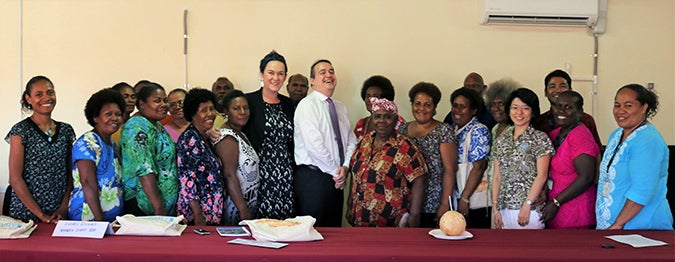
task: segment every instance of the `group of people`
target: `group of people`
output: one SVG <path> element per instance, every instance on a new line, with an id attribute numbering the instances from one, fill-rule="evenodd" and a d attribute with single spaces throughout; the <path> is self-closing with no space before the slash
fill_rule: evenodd
<path id="1" fill-rule="evenodd" d="M 299 74 L 288 77 L 287 96 L 281 94 L 288 70 L 285 58 L 274 50 L 260 60 L 261 89 L 247 94 L 235 89 L 228 77 L 218 78 L 210 90 L 198 88 L 174 90 L 168 93 L 157 82 L 141 81 L 133 87 L 123 82 L 95 93 L 87 101 L 84 112 L 91 129 L 77 139 L 71 125 L 51 119 L 57 98 L 53 83 L 45 76 L 36 76 L 27 83 L 21 106 L 32 115 L 13 126 L 6 139 L 10 144 L 10 182 L 8 214 L 15 218 L 53 223 L 61 219 L 112 221 L 119 215 L 183 215 L 189 225 L 234 225 L 242 220 L 258 218 L 284 219 L 306 214 L 316 218 L 315 226 L 341 226 L 345 186 L 348 191 L 346 221 L 353 226 L 404 227 L 437 227 L 439 219 L 447 210 L 455 210 L 466 216 L 468 227 L 517 229 L 528 228 L 672 229 L 673 219 L 665 196 L 669 153 L 665 141 L 649 121 L 658 109 L 658 96 L 640 85 L 630 83 L 616 92 L 613 113 L 619 127 L 610 135 L 605 153 L 600 156 L 601 142 L 593 118 L 583 111 L 583 97 L 573 90 L 570 75 L 558 69 L 545 76 L 544 91 L 552 109 L 542 114 L 537 94 L 510 79 L 501 79 L 487 86 L 480 75 L 472 72 L 450 96 L 451 110 L 442 122 L 434 118 L 443 93 L 434 83 L 418 82 L 408 92 L 414 121 L 405 122 L 394 102 L 395 90 L 390 80 L 377 74 L 364 81 L 360 94 L 370 115 L 359 120 L 352 131 L 345 104 L 332 98 L 337 86 L 336 72 L 330 60 L 320 59 L 311 66 L 309 79 Z"/>

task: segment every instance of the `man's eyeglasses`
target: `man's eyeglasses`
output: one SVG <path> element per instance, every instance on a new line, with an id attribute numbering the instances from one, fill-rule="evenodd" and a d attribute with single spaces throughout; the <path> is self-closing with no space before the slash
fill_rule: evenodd
<path id="1" fill-rule="evenodd" d="M 169 105 L 170 108 L 174 108 L 179 107 L 177 106 L 183 107 L 184 103 L 184 100 L 180 100 L 175 102 L 170 102 Z"/>

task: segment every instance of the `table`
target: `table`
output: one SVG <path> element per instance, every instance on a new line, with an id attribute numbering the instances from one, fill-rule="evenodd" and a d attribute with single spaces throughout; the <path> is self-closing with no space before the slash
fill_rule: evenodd
<path id="1" fill-rule="evenodd" d="M 188 227 L 181 237 L 106 236 L 102 239 L 62 238 L 50 237 L 55 225 L 40 224 L 28 239 L 0 240 L 0 261 L 141 261 L 171 262 L 170 261 L 344 261 L 352 262 L 367 261 L 562 261 L 675 261 L 675 231 L 607 231 L 585 230 L 505 230 L 471 229 L 474 238 L 465 240 L 438 240 L 427 234 L 430 229 L 416 228 L 316 228 L 324 237 L 324 241 L 293 243 L 279 250 L 230 244 L 226 243 L 233 237 L 219 237 L 213 227 L 203 227 L 214 232 L 203 237 L 192 232 L 195 227 Z M 607 234 L 636 234 L 670 243 L 666 246 L 641 248 L 635 248 L 604 238 Z M 611 244 L 616 247 L 612 249 L 602 248 L 600 244 Z"/>

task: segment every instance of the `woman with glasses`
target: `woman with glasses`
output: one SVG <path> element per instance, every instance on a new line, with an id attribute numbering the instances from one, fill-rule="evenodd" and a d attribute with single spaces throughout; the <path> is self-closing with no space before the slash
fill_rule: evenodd
<path id="1" fill-rule="evenodd" d="M 165 124 L 164 126 L 174 142 L 176 142 L 181 134 L 186 130 L 190 123 L 187 121 L 185 116 L 183 112 L 184 105 L 184 101 L 187 93 L 183 88 L 178 88 L 171 91 L 167 97 L 168 101 L 169 108 L 169 112 L 171 116 L 171 121 Z"/>

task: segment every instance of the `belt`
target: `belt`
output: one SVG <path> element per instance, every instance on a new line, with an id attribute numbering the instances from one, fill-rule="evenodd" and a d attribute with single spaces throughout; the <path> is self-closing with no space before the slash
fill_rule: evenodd
<path id="1" fill-rule="evenodd" d="M 310 165 L 302 164 L 303 165 L 298 165 L 298 167 L 304 167 L 315 171 L 324 172 L 321 169 L 314 165 Z"/>

